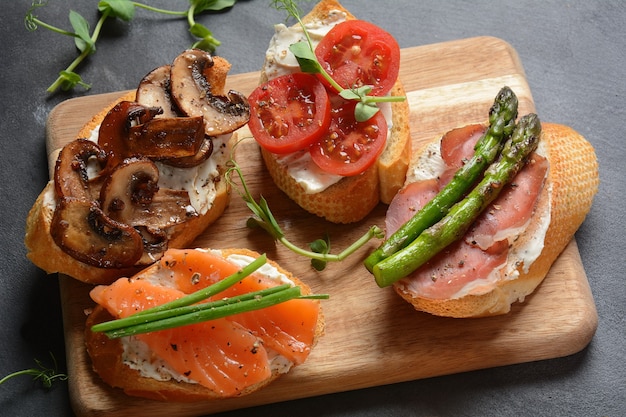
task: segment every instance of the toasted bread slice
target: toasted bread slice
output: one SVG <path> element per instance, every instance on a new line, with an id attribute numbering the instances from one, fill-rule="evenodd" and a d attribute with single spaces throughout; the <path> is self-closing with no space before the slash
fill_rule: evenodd
<path id="1" fill-rule="evenodd" d="M 26 223 L 25 243 L 28 258 L 36 265 L 48 273 L 61 273 L 90 284 L 106 284 L 121 276 L 131 275 L 144 267 L 114 268 L 101 268 L 84 263 L 65 252 L 55 243 L 50 231 L 56 205 L 54 181 L 50 180 L 36 200 L 28 215 Z M 213 150 L 212 157 L 217 165 L 217 175 L 210 180 L 214 187 L 214 194 L 205 210 L 181 223 L 175 224 L 168 229 L 168 247 L 177 248 L 188 246 L 203 231 L 220 217 L 230 203 L 230 188 L 227 181 L 223 180 L 227 169 L 226 163 L 231 156 L 231 149 L 237 139 L 235 132 L 225 141 L 223 146 Z M 135 100 L 136 92 L 132 91 L 124 94 L 94 115 L 77 133 L 76 138 L 90 138 L 92 134 L 100 125 L 107 114 L 118 102 Z M 224 59 L 216 59 L 219 77 L 225 78 L 230 65 Z M 217 87 L 223 88 L 224 80 Z M 50 155 L 56 155 L 59 149 Z"/>
<path id="2" fill-rule="evenodd" d="M 517 270 L 519 274 L 515 279 L 498 279 L 490 290 L 479 294 L 469 293 L 448 299 L 434 299 L 425 297 L 414 291 L 409 283 L 402 280 L 394 284 L 394 288 L 401 297 L 413 305 L 415 309 L 436 315 L 461 318 L 499 315 L 509 312 L 513 302 L 521 301 L 535 290 L 545 277 L 556 259 L 569 243 L 589 212 L 599 185 L 598 165 L 595 152 L 591 144 L 581 135 L 569 127 L 559 124 L 543 123 L 542 139 L 550 165 L 547 180 L 542 190 L 530 224 L 526 230 L 533 230 L 541 218 L 550 218 L 544 241 L 544 246 L 539 256 L 527 270 L 514 258 L 507 259 L 507 269 L 512 268 Z M 521 253 L 523 246 L 533 244 L 530 238 L 521 235 L 513 244 L 517 253 Z M 421 154 L 417 152 L 415 160 Z"/>
<path id="3" fill-rule="evenodd" d="M 97 305 L 87 319 L 85 333 L 85 341 L 94 371 L 110 386 L 121 389 L 127 394 L 156 400 L 178 402 L 185 402 L 209 400 L 219 400 L 225 397 L 222 393 L 210 389 L 198 383 L 179 382 L 173 379 L 163 381 L 142 375 L 139 370 L 133 369 L 125 364 L 123 360 L 123 347 L 120 339 L 109 339 L 104 333 L 94 333 L 89 329 L 95 324 L 114 319 L 104 307 Z M 239 392 L 237 396 L 247 395 L 264 387 L 285 373 L 278 367 L 273 367 L 271 375 L 262 381 L 247 386 Z M 273 261 L 268 259 L 268 263 L 274 267 L 296 285 L 300 287 L 303 294 L 311 294 L 310 288 L 299 279 Z M 259 257 L 258 253 L 245 249 L 225 249 L 220 251 L 222 256 L 226 258 L 231 255 L 242 255 L 253 258 Z M 324 332 L 324 317 L 320 308 L 318 315 L 313 338 L 312 349 Z M 146 269 L 141 274 L 149 273 L 150 269 Z M 286 321 L 293 317 L 284 317 Z M 157 268 L 156 264 L 149 268 Z"/>
<path id="4" fill-rule="evenodd" d="M 286 166 L 279 162 L 277 155 L 262 149 L 263 159 L 272 178 L 279 188 L 304 209 L 333 223 L 351 223 L 361 220 L 380 202 L 388 204 L 404 183 L 411 152 L 411 144 L 409 126 L 409 109 L 408 100 L 391 103 L 392 126 L 387 139 L 387 144 L 377 163 L 359 175 L 352 177 L 345 177 L 321 192 L 309 193 L 289 174 Z M 345 13 L 346 19 L 357 19 L 336 0 L 322 0 L 302 19 L 305 24 L 317 21 L 324 21 L 337 11 Z M 399 79 L 390 93 L 394 96 L 405 96 L 405 91 Z M 261 73 L 261 82 L 267 81 L 266 67 L 265 63 Z"/>

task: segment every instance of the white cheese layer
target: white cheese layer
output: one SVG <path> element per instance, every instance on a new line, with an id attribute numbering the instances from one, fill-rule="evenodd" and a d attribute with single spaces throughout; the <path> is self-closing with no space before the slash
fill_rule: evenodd
<path id="1" fill-rule="evenodd" d="M 268 79 L 300 71 L 297 60 L 289 48 L 292 44 L 307 40 L 300 25 L 288 26 L 278 23 L 275 27 L 275 32 L 267 50 L 264 71 Z M 306 194 L 313 194 L 321 192 L 341 180 L 343 176 L 328 173 L 319 168 L 312 160 L 308 151 L 301 151 L 290 154 L 284 155 L 275 155 L 277 161 L 286 168 L 288 173 L 303 189 Z M 305 25 L 314 48 L 332 27 L 346 20 L 346 13 L 339 11 L 331 11 L 326 19 L 311 21 Z M 379 106 L 387 121 L 389 135 L 392 127 L 391 108 L 390 103 L 381 103 Z"/>
<path id="2" fill-rule="evenodd" d="M 217 193 L 215 182 L 220 176 L 219 167 L 224 167 L 230 157 L 227 145 L 230 135 L 221 135 L 213 138 L 213 151 L 210 157 L 198 166 L 190 168 L 178 168 L 158 162 L 156 164 L 159 170 L 159 187 L 188 191 L 191 204 L 195 211 L 202 215 L 206 213 L 212 206 Z"/>
<path id="3" fill-rule="evenodd" d="M 212 206 L 217 193 L 216 181 L 220 176 L 219 167 L 225 166 L 230 157 L 227 144 L 231 134 L 213 137 L 213 152 L 207 160 L 197 166 L 189 168 L 179 168 L 167 165 L 159 162 L 155 162 L 159 171 L 159 187 L 188 191 L 191 207 L 190 209 L 201 215 L 205 214 Z M 98 174 L 99 169 L 95 161 L 90 161 L 87 166 L 88 177 L 93 178 Z M 45 200 L 45 205 L 54 210 L 56 204 L 53 189 Z M 99 126 L 92 131 L 88 139 L 97 143 L 99 130 Z"/>
<path id="4" fill-rule="evenodd" d="M 280 76 L 299 71 L 299 65 L 294 55 L 289 51 L 289 47 L 295 43 L 307 40 L 303 30 L 299 24 L 289 27 L 283 24 L 274 25 L 275 33 L 271 39 L 266 54 L 264 70 L 268 79 L 272 79 Z M 346 13 L 339 11 L 331 11 L 327 19 L 319 20 L 315 20 L 305 24 L 308 33 L 314 48 L 324 36 L 333 26 L 346 20 Z"/>

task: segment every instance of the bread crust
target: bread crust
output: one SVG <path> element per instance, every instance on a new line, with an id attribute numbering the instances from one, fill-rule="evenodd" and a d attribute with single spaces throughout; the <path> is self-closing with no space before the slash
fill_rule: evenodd
<path id="1" fill-rule="evenodd" d="M 128 395 L 142 397 L 161 401 L 186 402 L 213 400 L 221 400 L 223 396 L 199 384 L 192 384 L 173 380 L 167 381 L 160 381 L 142 376 L 139 371 L 132 369 L 123 363 L 122 357 L 123 349 L 120 339 L 110 339 L 102 333 L 96 333 L 89 331 L 92 325 L 113 319 L 106 309 L 98 305 L 93 310 L 87 319 L 84 333 L 86 347 L 91 359 L 92 368 L 106 384 L 112 387 L 121 389 Z M 266 261 L 284 274 L 298 286 L 300 286 L 303 294 L 310 294 L 311 290 L 306 284 L 272 260 Z M 270 377 L 241 391 L 240 396 L 247 395 L 266 386 L 279 377 L 281 374 L 275 371 Z M 234 254 L 246 255 L 255 258 L 260 255 L 256 252 L 247 249 L 234 248 L 221 250 L 224 257 Z M 320 308 L 315 334 L 312 349 L 324 332 L 324 317 Z M 155 268 L 154 265 L 148 268 Z"/>
<path id="2" fill-rule="evenodd" d="M 459 298 L 438 300 L 423 297 L 409 290 L 400 282 L 394 284 L 394 290 L 417 310 L 441 316 L 461 318 L 491 316 L 509 313 L 512 302 L 521 301 L 538 287 L 549 271 L 553 263 L 571 240 L 585 218 L 590 209 L 599 185 L 598 162 L 592 145 L 581 135 L 570 127 L 552 123 L 542 123 L 542 140 L 547 146 L 547 154 L 550 165 L 547 181 L 539 197 L 539 205 L 533 218 L 537 219 L 542 210 L 541 204 L 546 205 L 545 210 L 550 210 L 550 222 L 545 238 L 544 247 L 540 255 L 525 273 L 519 265 L 519 278 L 498 281 L 490 291 L 481 295 L 467 295 Z"/>
<path id="3" fill-rule="evenodd" d="M 54 181 L 50 180 L 39 195 L 29 212 L 26 222 L 26 231 L 24 241 L 27 251 L 27 257 L 36 265 L 49 274 L 60 273 L 90 284 L 107 284 L 119 277 L 132 275 L 142 268 L 136 267 L 119 269 L 115 268 L 100 268 L 83 263 L 63 251 L 54 241 L 50 232 L 50 227 L 54 211 L 46 201 L 54 195 Z M 184 222 L 173 226 L 169 230 L 170 236 L 167 247 L 176 248 L 182 248 L 192 243 L 194 239 L 221 216 L 226 209 L 230 201 L 230 187 L 224 177 L 227 167 L 218 165 L 219 181 L 215 182 L 216 190 L 216 195 L 211 207 L 204 214 L 200 214 Z M 76 138 L 89 138 L 93 130 L 97 128 L 110 110 L 120 101 L 135 101 L 135 91 L 129 91 L 94 115 L 79 131 Z M 235 132 L 229 140 L 225 151 L 229 154 L 237 139 Z"/>
<path id="4" fill-rule="evenodd" d="M 261 148 L 262 157 L 270 175 L 280 189 L 305 210 L 334 223 L 352 223 L 362 220 L 380 201 L 387 205 L 403 185 L 411 156 L 411 143 L 409 127 L 409 107 L 408 100 L 391 103 L 392 121 L 393 126 L 388 136 L 386 147 L 376 163 L 358 176 L 346 177 L 321 192 L 310 194 L 288 174 L 287 167 L 278 161 L 278 156 Z M 338 2 L 334 0 L 322 0 L 302 19 L 304 23 L 328 18 L 331 12 L 340 10 L 345 13 L 348 20 L 357 19 Z M 402 83 L 398 79 L 391 91 L 392 96 L 406 96 Z M 261 83 L 268 79 L 262 70 Z"/>

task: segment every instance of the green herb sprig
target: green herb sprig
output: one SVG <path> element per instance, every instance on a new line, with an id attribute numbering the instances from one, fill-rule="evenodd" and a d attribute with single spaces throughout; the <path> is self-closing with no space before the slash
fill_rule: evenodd
<path id="1" fill-rule="evenodd" d="M 88 89 L 92 86 L 85 82 L 75 70 L 86 58 L 95 53 L 97 41 L 101 30 L 106 20 L 112 18 L 118 18 L 124 21 L 131 21 L 134 17 L 135 9 L 139 8 L 162 14 L 186 17 L 190 33 L 198 39 L 191 47 L 213 52 L 221 44 L 205 26 L 195 21 L 195 16 L 206 11 L 219 11 L 233 6 L 236 0 L 189 0 L 190 6 L 187 10 L 179 11 L 166 10 L 129 0 L 102 0 L 97 4 L 100 17 L 94 29 L 91 33 L 88 21 L 76 11 L 70 9 L 69 18 L 73 31 L 65 30 L 49 24 L 35 16 L 36 9 L 47 5 L 48 0 L 34 0 L 24 19 L 25 25 L 29 32 L 41 27 L 62 35 L 73 37 L 76 47 L 80 53 L 68 67 L 60 72 L 58 78 L 46 89 L 50 94 L 61 88 L 64 92 L 79 86 Z"/>
<path id="2" fill-rule="evenodd" d="M 265 308 L 293 299 L 328 299 L 328 295 L 320 294 L 302 295 L 300 287 L 289 284 L 285 284 L 228 298 L 212 301 L 204 302 L 207 298 L 220 293 L 240 281 L 266 264 L 267 256 L 263 254 L 252 262 L 233 274 L 203 289 L 178 299 L 134 314 L 127 317 L 97 324 L 90 329 L 94 332 L 103 332 L 111 339 L 174 328 Z"/>
<path id="3" fill-rule="evenodd" d="M 254 215 L 247 220 L 247 226 L 251 228 L 260 228 L 264 230 L 272 237 L 294 253 L 310 258 L 312 267 L 319 271 L 324 270 L 328 262 L 340 262 L 355 252 L 373 238 L 384 238 L 384 233 L 381 228 L 375 225 L 370 227 L 366 233 L 341 252 L 337 254 L 330 254 L 330 242 L 328 236 L 323 239 L 318 239 L 308 245 L 310 250 L 299 247 L 288 240 L 274 216 L 265 198 L 261 196 L 258 203 L 253 197 L 245 181 L 241 169 L 233 158 L 228 163 L 228 169 L 225 176 L 227 180 L 243 199 Z M 237 187 L 232 178 L 233 174 L 238 176 L 241 187 Z"/>
<path id="4" fill-rule="evenodd" d="M 301 19 L 301 11 L 295 0 L 272 0 L 271 4 L 275 9 L 285 11 L 287 15 L 294 18 L 301 27 L 305 36 L 306 40 L 292 44 L 289 48 L 296 58 L 302 72 L 314 74 L 320 74 L 338 93 L 343 99 L 358 101 L 355 110 L 355 119 L 360 122 L 367 121 L 376 114 L 379 110 L 377 103 L 386 102 L 400 102 L 407 99 L 403 96 L 385 96 L 381 97 L 368 95 L 372 90 L 372 85 L 366 85 L 355 88 L 344 88 L 335 81 L 321 65 L 315 54 L 313 44 L 305 25 Z"/>
<path id="5" fill-rule="evenodd" d="M 65 374 L 57 371 L 57 363 L 54 356 L 51 352 L 50 354 L 53 364 L 52 368 L 45 366 L 39 359 L 34 359 L 34 361 L 37 366 L 36 368 L 31 368 L 14 372 L 7 375 L 0 379 L 0 385 L 13 378 L 24 375 L 28 375 L 33 377 L 33 380 L 41 382 L 44 388 L 50 389 L 55 381 L 60 381 L 67 380 L 68 376 Z"/>

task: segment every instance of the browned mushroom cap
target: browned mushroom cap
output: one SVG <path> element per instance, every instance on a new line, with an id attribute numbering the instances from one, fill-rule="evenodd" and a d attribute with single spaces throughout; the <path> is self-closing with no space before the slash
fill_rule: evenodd
<path id="1" fill-rule="evenodd" d="M 148 107 L 162 107 L 163 113 L 157 117 L 175 117 L 180 115 L 180 112 L 171 98 L 170 87 L 170 65 L 163 65 L 153 70 L 149 73 L 141 80 L 136 92 L 136 101 L 141 104 Z"/>
<path id="2" fill-rule="evenodd" d="M 77 139 L 64 146 L 58 156 L 55 166 L 54 176 L 55 192 L 58 197 L 74 197 L 88 199 L 93 199 L 90 190 L 90 181 L 87 170 L 89 160 L 93 158 L 101 169 L 106 165 L 107 156 L 104 150 L 95 143 L 86 139 Z"/>
<path id="3" fill-rule="evenodd" d="M 130 128 L 135 125 L 142 124 L 153 119 L 155 115 L 159 114 L 162 110 L 156 107 L 146 107 L 136 102 L 126 101 L 121 101 L 114 106 L 107 114 L 104 118 L 99 129 L 98 143 L 108 155 L 107 169 L 110 169 L 120 163 L 127 155 L 126 144 Z"/>
<path id="4" fill-rule="evenodd" d="M 194 167 L 200 164 L 208 159 L 211 155 L 213 151 L 213 140 L 211 137 L 205 136 L 201 146 L 197 153 L 195 155 L 187 157 L 173 158 L 162 159 L 160 162 L 164 163 L 168 165 L 180 168 L 187 168 Z"/>
<path id="5" fill-rule="evenodd" d="M 223 85 L 225 78 L 225 73 L 218 68 L 214 68 L 214 59 L 207 52 L 195 49 L 191 49 L 183 52 L 174 59 L 171 68 L 171 94 L 179 109 L 189 116 L 204 116 L 205 132 L 209 137 L 229 133 L 246 124 L 249 119 L 249 104 L 246 97 L 240 93 L 230 90 L 227 95 L 223 95 Z"/>
<path id="6" fill-rule="evenodd" d="M 187 220 L 197 214 L 191 207 L 188 192 L 183 190 L 159 189 L 158 184 L 159 172 L 154 162 L 147 158 L 128 158 L 116 167 L 106 179 L 101 189 L 100 199 L 104 212 L 115 221 L 126 223 L 136 227 L 145 226 L 154 234 L 161 230 L 166 230 L 173 225 Z"/>
<path id="7" fill-rule="evenodd" d="M 159 172 L 154 162 L 146 158 L 128 158 L 114 168 L 105 180 L 100 192 L 101 205 L 105 213 L 115 220 L 130 224 L 134 224 L 129 220 L 135 218 L 135 211 L 144 209 L 151 204 L 154 195 L 159 189 L 158 184 Z"/>
<path id="8" fill-rule="evenodd" d="M 200 149 L 204 141 L 203 117 L 174 117 L 172 118 L 155 118 L 142 124 L 130 127 L 125 144 L 126 151 L 125 156 L 133 156 L 140 155 L 156 159 L 188 157 L 194 156 Z"/>
<path id="9" fill-rule="evenodd" d="M 55 210 L 51 224 L 50 232 L 53 239 L 60 248 L 78 260 L 87 264 L 102 268 L 120 268 L 133 266 L 141 257 L 144 251 L 142 239 L 139 233 L 131 226 L 114 221 L 104 214 L 96 202 L 72 197 L 65 197 L 59 201 Z"/>
<path id="10" fill-rule="evenodd" d="M 163 230 L 155 230 L 145 226 L 138 226 L 134 228 L 138 231 L 142 238 L 144 251 L 141 258 L 136 262 L 135 266 L 142 266 L 149 265 L 160 259 L 168 247 L 168 234 Z"/>

